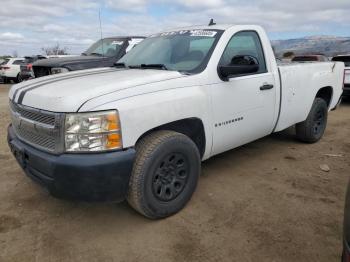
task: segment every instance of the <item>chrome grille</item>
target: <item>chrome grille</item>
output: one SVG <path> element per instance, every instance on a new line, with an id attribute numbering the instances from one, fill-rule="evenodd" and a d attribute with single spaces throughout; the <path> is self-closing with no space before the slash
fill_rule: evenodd
<path id="1" fill-rule="evenodd" d="M 38 148 L 52 153 L 59 153 L 63 152 L 62 130 L 63 120 L 64 119 L 63 114 L 55 113 L 32 108 L 16 104 L 10 101 L 10 107 L 11 111 L 12 123 L 13 127 L 16 134 L 21 140 Z"/>
<path id="2" fill-rule="evenodd" d="M 53 137 L 37 134 L 27 130 L 19 128 L 15 128 L 17 135 L 19 136 L 26 141 L 27 141 L 45 148 L 49 149 L 50 151 L 54 151 L 55 149 L 55 140 Z"/>

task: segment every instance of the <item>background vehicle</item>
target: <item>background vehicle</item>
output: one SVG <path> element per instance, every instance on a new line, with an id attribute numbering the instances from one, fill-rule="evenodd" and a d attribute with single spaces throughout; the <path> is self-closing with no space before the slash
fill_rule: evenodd
<path id="1" fill-rule="evenodd" d="M 345 66 L 344 86 L 344 88 L 343 96 L 350 99 L 350 55 L 340 55 L 342 56 L 337 56 L 332 59 L 332 61 L 340 62 L 344 62 Z"/>
<path id="2" fill-rule="evenodd" d="M 93 44 L 91 47 L 80 56 L 68 56 L 57 58 L 52 58 L 35 62 L 33 65 L 34 74 L 36 78 L 47 75 L 79 70 L 103 67 L 109 67 L 111 66 L 136 45 L 144 39 L 144 37 L 139 37 L 113 37 L 102 39 Z"/>
<path id="3" fill-rule="evenodd" d="M 9 82 L 11 80 L 15 81 L 17 83 L 21 82 L 22 80 L 20 72 L 20 64 L 23 63 L 24 59 L 25 58 L 6 58 L 8 59 L 4 59 L 4 61 L 0 66 L 0 78 L 2 78 L 5 83 Z"/>
<path id="4" fill-rule="evenodd" d="M 35 61 L 40 60 L 47 59 L 45 58 L 47 57 L 38 55 L 39 56 L 27 56 L 24 61 L 20 66 L 21 76 L 22 80 L 25 80 L 29 79 L 34 78 L 34 73 L 32 67 L 32 65 Z"/>
<path id="5" fill-rule="evenodd" d="M 303 55 L 299 56 L 295 56 L 291 61 L 294 62 L 328 62 L 329 60 L 326 56 L 322 55 Z"/>
<path id="6" fill-rule="evenodd" d="M 8 134 L 9 146 L 27 175 L 45 186 L 54 196 L 94 200 L 126 200 L 140 213 L 152 219 L 167 217 L 181 210 L 190 199 L 197 185 L 202 161 L 219 154 L 296 124 L 296 136 L 303 142 L 314 143 L 321 139 L 326 129 L 328 111 L 335 108 L 339 102 L 342 91 L 344 72 L 344 63 L 297 63 L 278 66 L 269 40 L 264 30 L 258 26 L 214 25 L 210 26 L 185 28 L 153 35 L 143 41 L 128 53 L 112 68 L 87 70 L 39 79 L 13 86 L 9 93 L 12 121 Z"/>

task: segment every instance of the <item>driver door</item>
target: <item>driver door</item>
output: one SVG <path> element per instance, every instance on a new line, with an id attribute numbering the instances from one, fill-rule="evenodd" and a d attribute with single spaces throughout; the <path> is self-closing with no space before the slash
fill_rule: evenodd
<path id="1" fill-rule="evenodd" d="M 242 58 L 249 57 L 257 61 L 259 66 L 256 72 L 237 75 L 231 75 L 224 79 L 220 82 L 211 86 L 211 91 L 214 125 L 212 154 L 214 155 L 242 145 L 272 133 L 275 110 L 275 98 L 276 100 L 275 81 L 272 72 L 268 72 L 266 64 L 264 50 L 257 32 L 253 31 L 243 31 L 234 35 L 229 42 L 218 65 L 228 66 L 232 63 L 242 63 Z"/>

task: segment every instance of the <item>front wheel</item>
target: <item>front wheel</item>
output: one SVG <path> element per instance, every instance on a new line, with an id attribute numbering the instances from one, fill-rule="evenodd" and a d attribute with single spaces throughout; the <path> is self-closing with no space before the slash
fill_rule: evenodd
<path id="1" fill-rule="evenodd" d="M 136 157 L 129 185 L 129 190 L 127 199 L 130 205 L 140 213 L 145 216 L 152 219 L 157 219 L 170 216 L 181 210 L 187 203 L 190 199 L 196 187 L 200 172 L 201 166 L 199 151 L 193 141 L 185 135 L 171 131 L 157 131 L 145 137 L 136 145 Z"/>
<path id="2" fill-rule="evenodd" d="M 314 102 L 310 112 L 307 118 L 304 122 L 298 123 L 296 126 L 296 132 L 298 139 L 303 142 L 310 143 L 314 143 L 320 140 L 323 136 L 327 125 L 328 113 L 328 108 L 327 104 L 325 100 L 320 98 L 315 98 Z"/>

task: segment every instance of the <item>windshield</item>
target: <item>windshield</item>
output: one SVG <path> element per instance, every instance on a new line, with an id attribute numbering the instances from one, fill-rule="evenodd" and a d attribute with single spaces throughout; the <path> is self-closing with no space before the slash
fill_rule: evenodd
<path id="1" fill-rule="evenodd" d="M 340 56 L 339 57 L 335 57 L 331 60 L 333 61 L 342 62 L 344 62 L 346 67 L 350 67 L 350 56 Z"/>
<path id="2" fill-rule="evenodd" d="M 88 56 L 92 55 L 101 56 L 111 57 L 116 56 L 118 55 L 121 48 L 125 41 L 125 40 L 106 38 L 108 39 L 102 39 L 93 44 L 88 50 L 83 53 L 83 55 L 88 55 Z"/>
<path id="3" fill-rule="evenodd" d="M 162 66 L 158 68 L 183 72 L 194 73 L 203 71 L 207 64 L 213 50 L 223 31 L 221 30 L 184 30 L 182 31 L 178 31 L 163 33 L 151 36 L 144 40 L 117 62 L 124 64 L 129 67 L 135 67 L 152 68 L 152 65 Z"/>

